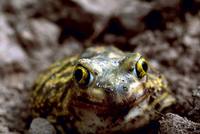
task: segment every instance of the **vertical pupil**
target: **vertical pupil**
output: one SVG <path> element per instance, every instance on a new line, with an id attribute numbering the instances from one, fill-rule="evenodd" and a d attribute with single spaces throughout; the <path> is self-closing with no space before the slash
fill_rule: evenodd
<path id="1" fill-rule="evenodd" d="M 81 69 L 77 69 L 75 72 L 75 74 L 74 74 L 77 81 L 80 81 L 82 78 L 83 74 Z"/>
<path id="2" fill-rule="evenodd" d="M 145 72 L 147 72 L 148 67 L 146 62 L 142 62 L 142 67 Z"/>

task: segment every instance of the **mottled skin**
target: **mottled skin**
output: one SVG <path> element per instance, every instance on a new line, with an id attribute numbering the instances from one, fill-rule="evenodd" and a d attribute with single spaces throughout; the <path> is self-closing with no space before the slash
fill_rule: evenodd
<path id="1" fill-rule="evenodd" d="M 132 130 L 146 124 L 151 120 L 156 118 L 162 110 L 175 102 L 174 98 L 171 95 L 166 83 L 166 80 L 156 71 L 149 67 L 148 72 L 141 78 L 138 77 L 135 72 L 136 64 L 142 56 L 138 53 L 125 53 L 113 47 L 93 47 L 88 49 L 81 55 L 67 58 L 54 64 L 37 79 L 33 88 L 32 103 L 33 117 L 38 117 L 38 116 L 46 118 L 53 124 L 60 133 L 79 133 L 83 134 L 92 133 L 107 133 L 124 132 Z M 77 66 L 84 67 L 90 74 L 90 81 L 84 86 L 79 84 L 74 76 L 75 75 L 74 71 Z"/>

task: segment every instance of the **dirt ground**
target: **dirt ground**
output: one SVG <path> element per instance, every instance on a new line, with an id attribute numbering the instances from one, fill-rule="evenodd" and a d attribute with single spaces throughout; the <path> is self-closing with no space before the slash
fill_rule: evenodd
<path id="1" fill-rule="evenodd" d="M 18 134 L 27 132 L 27 118 L 29 114 L 27 107 L 30 96 L 29 94 L 34 81 L 40 71 L 44 69 L 55 61 L 64 57 L 82 52 L 85 48 L 95 45 L 113 45 L 125 51 L 136 51 L 141 53 L 161 72 L 167 77 L 171 89 L 177 100 L 176 104 L 172 109 L 172 113 L 168 113 L 158 121 L 159 125 L 154 130 L 152 123 L 145 127 L 145 133 L 152 133 L 169 134 L 176 133 L 181 134 L 185 133 L 200 134 L 200 37 L 200 0 L 194 0 L 122 0 L 56 0 L 1 0 L 0 3 L 0 133 L 5 134 Z M 144 131 L 140 131 L 137 133 L 144 133 Z"/>

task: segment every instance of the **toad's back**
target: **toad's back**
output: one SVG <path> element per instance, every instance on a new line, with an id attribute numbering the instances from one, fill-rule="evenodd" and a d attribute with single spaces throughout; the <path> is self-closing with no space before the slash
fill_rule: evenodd
<path id="1" fill-rule="evenodd" d="M 67 108 L 66 109 L 67 104 L 63 104 L 63 101 L 65 101 L 69 99 L 68 97 L 70 88 L 73 88 L 72 75 L 73 69 L 78 57 L 74 56 L 75 57 L 70 57 L 64 60 L 57 62 L 52 65 L 44 72 L 37 79 L 33 88 L 34 89 L 32 97 L 32 108 L 34 116 L 39 116 L 46 117 L 50 114 L 56 115 L 60 113 L 60 112 L 64 112 L 68 113 Z"/>

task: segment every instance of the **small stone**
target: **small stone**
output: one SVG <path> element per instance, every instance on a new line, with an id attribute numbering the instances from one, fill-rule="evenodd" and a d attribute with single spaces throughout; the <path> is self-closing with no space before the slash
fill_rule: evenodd
<path id="1" fill-rule="evenodd" d="M 0 68 L 4 70 L 1 70 L 1 72 L 2 72 L 9 69 L 7 68 L 12 68 L 12 64 L 13 66 L 15 63 L 15 67 L 17 66 L 25 70 L 28 68 L 27 64 L 27 56 L 26 54 L 20 46 L 16 41 L 14 37 L 14 30 L 10 27 L 6 18 L 3 14 L 0 14 L 0 62 Z"/>
<path id="2" fill-rule="evenodd" d="M 32 19 L 28 21 L 26 20 L 23 21 L 25 22 L 22 22 L 16 25 L 16 29 L 18 33 L 18 35 L 20 39 L 25 46 L 26 47 L 30 49 L 32 49 L 34 48 L 30 46 L 34 46 L 38 49 L 41 49 L 45 47 L 56 46 L 58 41 L 58 38 L 60 34 L 60 30 L 55 24 L 48 21 L 44 19 Z"/>
<path id="3" fill-rule="evenodd" d="M 33 60 L 31 60 L 32 64 L 40 65 L 39 66 L 41 70 L 42 70 L 48 66 L 52 61 L 53 57 L 52 59 L 54 53 L 57 52 L 58 44 L 58 39 L 60 34 L 60 30 L 58 26 L 51 22 L 46 20 L 47 19 L 32 19 L 30 20 L 25 20 L 21 22 L 16 25 L 16 30 L 18 35 L 17 35 L 23 45 L 24 49 L 26 50 Z"/>
<path id="4" fill-rule="evenodd" d="M 55 59 L 62 59 L 64 57 L 70 56 L 75 54 L 79 54 L 83 51 L 83 47 L 82 46 L 79 42 L 74 39 L 68 39 L 64 41 L 59 49 L 57 50 L 60 52 L 55 54 Z"/>
<path id="5" fill-rule="evenodd" d="M 24 61 L 26 61 L 26 55 L 23 50 L 19 47 L 19 45 L 14 42 L 10 41 L 4 34 L 3 36 L 0 32 L 0 41 L 1 39 L 0 46 L 0 59 L 1 61 L 0 66 L 6 65 L 8 64 L 17 63 L 23 65 Z"/>
<path id="6" fill-rule="evenodd" d="M 32 122 L 29 130 L 29 134 L 56 134 L 56 130 L 55 129 L 46 119 L 40 118 L 35 118 Z"/>
<path id="7" fill-rule="evenodd" d="M 34 15 L 37 11 L 39 4 L 40 1 L 38 0 L 1 0 L 0 4 L 4 4 L 2 5 L 0 5 L 0 10 L 2 7 L 2 10 L 8 10 L 12 13 L 17 14 L 15 15 L 26 17 L 24 16 L 28 17 Z"/>
<path id="8" fill-rule="evenodd" d="M 200 18 L 196 17 L 193 17 L 189 15 L 187 15 L 187 19 L 189 20 L 187 24 L 187 33 L 192 36 L 196 36 L 200 35 Z"/>
<path id="9" fill-rule="evenodd" d="M 55 24 L 48 21 L 44 19 L 38 19 L 36 20 L 32 20 L 30 23 L 31 29 L 33 30 L 33 34 L 34 34 L 36 41 L 41 45 L 50 46 L 54 45 L 53 46 L 57 45 L 58 38 L 60 34 L 60 29 Z"/>
<path id="10" fill-rule="evenodd" d="M 152 5 L 147 2 L 145 2 L 137 0 L 133 1 L 131 0 L 126 0 L 120 1 L 112 0 L 106 1 L 108 0 L 72 0 L 78 4 L 85 10 L 96 16 L 100 16 L 103 18 L 108 18 L 117 17 L 124 27 L 128 29 L 137 30 L 138 32 L 138 28 L 140 31 L 143 27 L 143 23 L 141 23 L 140 18 L 141 18 L 147 15 L 152 9 Z"/>
<path id="11" fill-rule="evenodd" d="M 199 85 L 196 90 L 193 91 L 193 96 L 198 97 L 200 100 L 200 85 Z"/>
<path id="12" fill-rule="evenodd" d="M 1 13 L 0 14 L 0 32 L 1 32 L 5 35 L 9 35 L 10 36 L 14 35 L 14 31 L 8 23 L 8 19 L 5 14 Z"/>
<path id="13" fill-rule="evenodd" d="M 200 38 L 196 38 L 188 35 L 185 35 L 183 38 L 183 42 L 185 46 L 189 47 L 198 46 L 200 42 L 199 39 Z"/>
<path id="14" fill-rule="evenodd" d="M 129 0 L 125 2 L 121 5 L 119 2 L 119 9 L 116 11 L 119 11 L 115 14 L 119 17 L 119 19 L 124 27 L 127 29 L 131 30 L 138 31 L 142 30 L 144 28 L 144 24 L 145 23 L 141 22 L 140 18 L 142 18 L 149 14 L 153 7 L 152 5 L 147 2 L 139 1 L 135 1 Z"/>

